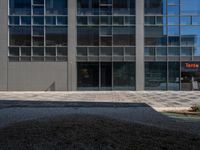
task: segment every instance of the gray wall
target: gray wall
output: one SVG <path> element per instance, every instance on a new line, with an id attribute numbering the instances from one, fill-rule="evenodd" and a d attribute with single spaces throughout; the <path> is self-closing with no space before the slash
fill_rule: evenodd
<path id="1" fill-rule="evenodd" d="M 144 90 L 144 72 L 145 74 L 144 67 L 144 0 L 136 0 L 136 89 L 137 91 L 141 91 Z"/>
<path id="2" fill-rule="evenodd" d="M 12 63 L 11 61 L 8 65 L 8 90 L 11 91 L 66 91 L 67 89 L 67 63 L 65 62 L 22 62 Z"/>
<path id="3" fill-rule="evenodd" d="M 7 42 L 8 36 L 8 28 L 7 24 L 8 20 L 7 21 L 8 12 L 7 5 L 8 1 L 6 0 L 0 0 L 0 91 L 6 91 L 7 89 L 7 67 L 8 59 L 7 61 L 8 49 L 8 40 Z"/>

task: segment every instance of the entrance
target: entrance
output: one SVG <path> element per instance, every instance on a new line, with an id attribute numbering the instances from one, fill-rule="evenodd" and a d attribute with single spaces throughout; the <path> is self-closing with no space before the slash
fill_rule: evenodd
<path id="1" fill-rule="evenodd" d="M 200 63 L 198 62 L 183 62 L 181 66 L 181 90 L 186 91 L 196 90 L 200 90 Z"/>

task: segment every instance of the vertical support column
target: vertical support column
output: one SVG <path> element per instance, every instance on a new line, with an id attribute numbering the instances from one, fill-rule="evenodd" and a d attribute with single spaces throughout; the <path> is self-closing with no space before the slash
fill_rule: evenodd
<path id="1" fill-rule="evenodd" d="M 6 0 L 1 0 L 0 3 L 0 91 L 7 91 L 8 89 L 8 1 Z"/>
<path id="2" fill-rule="evenodd" d="M 76 0 L 68 0 L 68 83 L 68 90 L 71 91 L 75 91 L 77 88 L 77 72 L 76 55 L 76 50 L 77 40 L 76 23 L 76 18 L 77 8 L 77 4 Z"/>
<path id="3" fill-rule="evenodd" d="M 144 70 L 145 65 L 144 62 L 144 0 L 136 0 L 136 90 L 138 91 L 140 91 L 144 90 L 144 86 L 145 82 L 144 75 L 145 71 Z"/>

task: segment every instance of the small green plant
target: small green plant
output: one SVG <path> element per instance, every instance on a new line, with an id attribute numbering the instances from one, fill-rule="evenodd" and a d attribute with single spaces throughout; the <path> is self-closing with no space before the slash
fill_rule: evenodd
<path id="1" fill-rule="evenodd" d="M 192 109 L 192 111 L 196 112 L 200 112 L 200 105 L 195 105 L 191 107 Z"/>

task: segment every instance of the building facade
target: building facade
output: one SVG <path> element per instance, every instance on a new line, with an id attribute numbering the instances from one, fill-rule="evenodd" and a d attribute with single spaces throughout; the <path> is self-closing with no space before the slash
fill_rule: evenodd
<path id="1" fill-rule="evenodd" d="M 139 91 L 144 90 L 165 90 L 182 91 L 200 90 L 200 0 L 0 0 L 0 91 L 65 91 L 88 90 L 135 90 Z"/>

